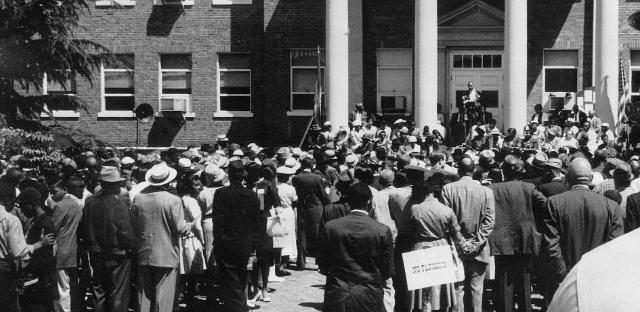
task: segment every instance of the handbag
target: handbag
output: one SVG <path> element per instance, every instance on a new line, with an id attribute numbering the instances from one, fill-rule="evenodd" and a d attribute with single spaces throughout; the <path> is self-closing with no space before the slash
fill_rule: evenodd
<path id="1" fill-rule="evenodd" d="M 287 235 L 288 231 L 286 227 L 282 224 L 282 220 L 280 216 L 276 216 L 272 217 L 268 217 L 267 220 L 267 226 L 266 230 L 268 235 L 272 237 L 282 237 Z"/>
<path id="2" fill-rule="evenodd" d="M 465 279 L 465 273 L 463 264 L 459 257 L 457 250 L 453 243 L 449 239 L 449 245 L 452 253 L 453 261 L 453 262 L 455 266 L 456 282 L 464 281 Z"/>

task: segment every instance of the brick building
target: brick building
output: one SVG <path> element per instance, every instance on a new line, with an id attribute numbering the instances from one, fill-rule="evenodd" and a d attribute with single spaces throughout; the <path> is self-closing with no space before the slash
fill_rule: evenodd
<path id="1" fill-rule="evenodd" d="M 548 109 L 554 105 L 572 106 L 577 103 L 586 110 L 595 110 L 603 120 L 612 122 L 617 114 L 619 55 L 630 79 L 634 96 L 640 96 L 640 32 L 630 26 L 630 16 L 640 9 L 640 2 L 627 0 L 278 0 L 99 0 L 91 3 L 91 13 L 83 16 L 76 36 L 101 43 L 123 58 L 128 66 L 105 68 L 95 74 L 94 85 L 78 79 L 68 91 L 88 102 L 89 112 L 55 111 L 59 122 L 94 132 L 99 138 L 121 146 L 135 146 L 136 121 L 131 110 L 140 103 L 151 103 L 157 114 L 151 123 L 140 125 L 140 145 L 145 146 L 182 146 L 214 141 L 217 134 L 227 134 L 232 140 L 242 142 L 256 141 L 266 144 L 298 142 L 310 118 L 314 96 L 317 65 L 316 51 L 320 47 L 322 56 L 321 72 L 326 73 L 326 114 L 339 124 L 345 124 L 348 113 L 356 103 L 363 102 L 367 110 L 387 116 L 414 116 L 418 124 L 433 124 L 440 112 L 446 121 L 469 81 L 474 81 L 489 109 L 502 127 L 523 127 L 538 102 Z M 44 92 L 61 92 L 55 85 L 48 85 Z"/>

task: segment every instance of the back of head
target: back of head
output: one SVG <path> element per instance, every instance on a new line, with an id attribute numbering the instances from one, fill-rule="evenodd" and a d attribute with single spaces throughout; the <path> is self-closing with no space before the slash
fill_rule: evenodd
<path id="1" fill-rule="evenodd" d="M 16 197 L 16 193 L 15 188 L 5 183 L 1 182 L 0 183 L 0 205 L 4 205 L 8 212 L 9 211 L 13 208 L 11 204 L 12 204 Z"/>
<path id="2" fill-rule="evenodd" d="M 374 177 L 373 170 L 369 167 L 362 167 L 358 166 L 360 167 L 356 167 L 354 175 L 354 177 L 358 179 L 360 182 L 365 183 L 371 185 L 374 181 Z"/>
<path id="3" fill-rule="evenodd" d="M 458 172 L 460 176 L 467 176 L 472 175 L 475 170 L 475 165 L 472 159 L 468 157 L 464 157 L 459 161 L 458 166 Z"/>
<path id="4" fill-rule="evenodd" d="M 384 186 L 389 186 L 393 185 L 395 177 L 394 173 L 391 169 L 385 169 L 380 172 L 379 183 Z"/>
<path id="5" fill-rule="evenodd" d="M 567 180 L 571 186 L 580 184 L 581 185 L 589 185 L 592 179 L 592 170 L 590 162 L 584 158 L 575 158 L 571 163 L 567 175 Z"/>
<path id="6" fill-rule="evenodd" d="M 620 205 L 622 201 L 622 197 L 619 191 L 615 190 L 606 190 L 603 195 L 608 198 L 614 201 Z"/>
<path id="7" fill-rule="evenodd" d="M 350 204 L 351 209 L 358 209 L 367 211 L 371 210 L 368 204 L 371 199 L 372 195 L 371 191 L 368 185 L 361 183 L 357 183 L 352 185 L 351 185 L 347 191 L 348 200 L 349 206 Z"/>

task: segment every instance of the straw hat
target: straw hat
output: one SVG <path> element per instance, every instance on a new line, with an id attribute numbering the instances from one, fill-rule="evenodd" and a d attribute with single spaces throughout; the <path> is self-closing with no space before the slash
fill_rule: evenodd
<path id="1" fill-rule="evenodd" d="M 100 181 L 105 182 L 120 182 L 124 180 L 126 180 L 125 179 L 121 177 L 120 173 L 116 167 L 108 166 L 103 166 L 100 173 Z"/>
<path id="2" fill-rule="evenodd" d="M 170 167 L 164 162 L 156 165 L 147 171 L 145 178 L 146 182 L 153 186 L 159 186 L 164 185 L 170 182 L 176 178 L 177 172 L 176 170 Z"/>

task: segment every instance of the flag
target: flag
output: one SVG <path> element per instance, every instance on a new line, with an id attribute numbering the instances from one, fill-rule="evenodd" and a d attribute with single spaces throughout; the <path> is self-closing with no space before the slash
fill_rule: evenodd
<path id="1" fill-rule="evenodd" d="M 316 66 L 317 72 L 315 89 L 314 98 L 314 104 L 313 119 L 320 128 L 322 125 L 322 105 L 323 83 L 323 79 L 321 65 L 321 59 L 322 57 L 320 47 L 317 47 L 316 56 L 317 62 Z"/>
<path id="2" fill-rule="evenodd" d="M 619 84 L 621 87 L 618 108 L 618 113 L 616 127 L 616 134 L 620 135 L 620 131 L 624 122 L 628 121 L 628 118 L 626 110 L 631 101 L 631 89 L 626 74 L 621 55 L 619 58 Z"/>

